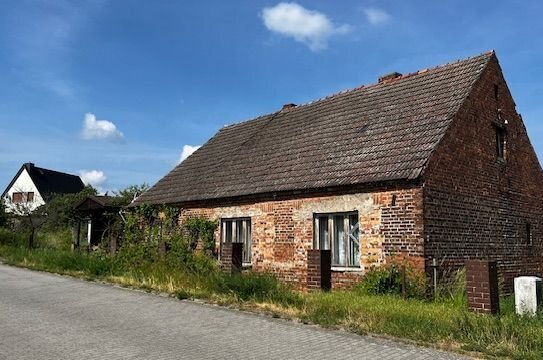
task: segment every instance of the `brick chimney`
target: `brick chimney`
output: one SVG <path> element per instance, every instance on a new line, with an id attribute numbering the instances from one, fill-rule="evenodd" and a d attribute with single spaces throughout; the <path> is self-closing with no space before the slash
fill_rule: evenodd
<path id="1" fill-rule="evenodd" d="M 402 76 L 402 74 L 398 72 L 392 72 L 379 77 L 378 81 L 379 83 L 383 83 L 388 81 L 393 80 Z"/>
<path id="2" fill-rule="evenodd" d="M 284 104 L 281 110 L 282 111 L 286 111 L 293 108 L 297 106 L 296 104 L 292 103 L 287 103 L 289 104 Z"/>

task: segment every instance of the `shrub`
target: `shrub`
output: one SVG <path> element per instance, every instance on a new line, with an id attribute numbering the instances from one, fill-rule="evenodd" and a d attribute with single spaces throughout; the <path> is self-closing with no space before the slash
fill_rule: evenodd
<path id="1" fill-rule="evenodd" d="M 26 237 L 25 234 L 18 233 L 6 228 L 0 228 L 0 245 L 6 245 L 18 247 L 21 246 L 26 246 L 26 245 L 28 241 L 27 235 Z"/>
<path id="2" fill-rule="evenodd" d="M 364 277 L 361 283 L 356 286 L 355 290 L 364 294 L 373 295 L 389 294 L 390 295 L 402 295 L 405 290 L 405 297 L 416 298 L 424 298 L 426 291 L 426 281 L 424 273 L 415 269 L 410 264 L 399 264 L 394 262 L 380 267 L 374 267 L 369 270 Z M 405 275 L 405 289 L 403 291 L 404 282 Z"/>
<path id="3" fill-rule="evenodd" d="M 217 226 L 217 222 L 209 220 L 205 218 L 199 217 L 195 217 L 193 218 L 189 218 L 184 221 L 184 226 L 188 231 L 191 242 L 191 247 L 194 248 L 198 241 L 202 241 L 203 245 L 203 250 L 207 253 L 211 254 L 213 251 L 215 246 L 214 239 L 214 232 Z"/>
<path id="4" fill-rule="evenodd" d="M 6 213 L 4 201 L 3 199 L 0 199 L 0 228 L 3 228 L 7 226 L 8 222 L 8 213 Z"/>
<path id="5" fill-rule="evenodd" d="M 47 200 L 46 208 L 47 218 L 44 224 L 43 229 L 46 231 L 55 231 L 64 229 L 76 223 L 80 218 L 80 214 L 75 212 L 75 207 L 89 195 L 96 195 L 97 191 L 91 186 L 87 185 L 83 190 L 78 193 L 72 194 L 53 194 L 50 199 Z"/>

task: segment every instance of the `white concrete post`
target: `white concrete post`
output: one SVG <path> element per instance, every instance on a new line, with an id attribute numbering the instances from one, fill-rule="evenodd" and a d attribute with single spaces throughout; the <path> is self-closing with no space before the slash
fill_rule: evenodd
<path id="1" fill-rule="evenodd" d="M 90 248 L 91 241 L 92 231 L 92 220 L 88 220 L 87 233 L 87 244 Z"/>
<path id="2" fill-rule="evenodd" d="M 535 315 L 541 305 L 542 297 L 542 279 L 534 276 L 522 276 L 514 279 L 515 306 L 517 315 Z"/>

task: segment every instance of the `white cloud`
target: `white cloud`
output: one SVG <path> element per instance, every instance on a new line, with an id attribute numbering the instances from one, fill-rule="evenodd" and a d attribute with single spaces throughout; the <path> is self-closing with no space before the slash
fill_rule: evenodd
<path id="1" fill-rule="evenodd" d="M 81 179 L 85 185 L 91 185 L 94 187 L 98 187 L 104 183 L 107 179 L 107 178 L 103 171 L 93 170 L 88 171 L 86 170 L 80 170 L 79 173 Z"/>
<path id="2" fill-rule="evenodd" d="M 364 12 L 368 21 L 371 25 L 380 25 L 388 22 L 391 18 L 390 13 L 389 15 L 386 11 L 376 8 L 365 8 Z"/>
<path id="3" fill-rule="evenodd" d="M 262 10 L 262 17 L 265 25 L 268 30 L 278 33 L 284 36 L 290 37 L 297 41 L 306 44 L 313 52 L 327 48 L 328 41 L 331 35 L 345 33 L 352 29 L 349 25 L 336 26 L 330 21 L 326 15 L 317 11 L 309 10 L 296 3 L 280 3 L 272 7 L 267 7 Z"/>
<path id="4" fill-rule="evenodd" d="M 183 161 L 194 152 L 200 148 L 200 145 L 195 146 L 189 145 L 184 145 L 180 156 L 179 163 L 180 163 Z"/>
<path id="5" fill-rule="evenodd" d="M 85 115 L 82 134 L 83 138 L 87 140 L 95 139 L 102 140 L 124 140 L 124 135 L 117 128 L 113 122 L 106 120 L 97 120 L 94 114 L 90 113 L 86 113 Z"/>

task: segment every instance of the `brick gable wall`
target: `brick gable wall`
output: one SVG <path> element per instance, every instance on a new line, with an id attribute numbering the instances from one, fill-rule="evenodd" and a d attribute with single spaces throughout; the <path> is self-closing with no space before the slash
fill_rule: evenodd
<path id="1" fill-rule="evenodd" d="M 497 260 L 499 272 L 505 291 L 511 291 L 513 277 L 519 274 L 541 274 L 543 248 L 543 177 L 537 157 L 531 145 L 522 119 L 517 113 L 497 60 L 492 59 L 476 84 L 472 92 L 460 110 L 444 138 L 432 156 L 424 175 L 424 222 L 426 239 L 425 254 L 427 266 L 434 256 L 442 263 L 454 266 L 463 266 L 465 259 L 487 258 Z M 506 128 L 505 163 L 496 160 L 496 125 Z M 526 222 L 530 222 L 533 246 L 527 245 Z M 500 118 L 497 109 L 502 109 Z"/>
<path id="2" fill-rule="evenodd" d="M 299 288 L 305 288 L 307 279 L 307 251 L 313 248 L 313 224 L 314 214 L 323 213 L 358 211 L 360 224 L 361 268 L 356 271 L 340 271 L 336 269 L 332 274 L 332 288 L 345 288 L 351 286 L 360 279 L 366 269 L 372 266 L 379 266 L 392 256 L 409 256 L 421 270 L 424 266 L 423 256 L 422 189 L 416 185 L 401 189 L 381 189 L 365 193 L 339 194 L 314 194 L 310 196 L 286 198 L 274 200 L 259 198 L 233 200 L 217 204 L 201 204 L 184 207 L 181 212 L 181 222 L 187 217 L 202 216 L 212 219 L 250 217 L 252 229 L 252 268 L 257 271 L 274 273 L 282 280 Z M 220 227 L 215 231 L 216 247 L 220 247 Z"/>

